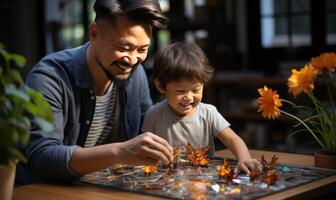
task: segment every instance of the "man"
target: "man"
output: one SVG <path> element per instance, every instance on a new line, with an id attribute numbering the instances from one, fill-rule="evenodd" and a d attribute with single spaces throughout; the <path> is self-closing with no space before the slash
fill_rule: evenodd
<path id="1" fill-rule="evenodd" d="M 146 75 L 140 63 L 145 60 L 150 43 L 151 32 L 154 27 L 163 27 L 167 19 L 162 15 L 157 0 L 97 0 L 94 5 L 96 15 L 95 22 L 89 26 L 89 42 L 79 48 L 61 51 L 47 56 L 37 63 L 28 75 L 26 81 L 26 85 L 41 91 L 52 107 L 56 127 L 52 133 L 45 133 L 32 124 L 31 139 L 25 150 L 28 162 L 25 166 L 18 165 L 16 184 L 25 184 L 33 182 L 49 180 L 57 180 L 68 181 L 75 180 L 85 174 L 106 168 L 116 163 L 143 164 L 162 162 L 167 163 L 172 160 L 172 147 L 163 139 L 149 132 L 138 135 L 142 118 L 148 108 L 152 105 Z"/>

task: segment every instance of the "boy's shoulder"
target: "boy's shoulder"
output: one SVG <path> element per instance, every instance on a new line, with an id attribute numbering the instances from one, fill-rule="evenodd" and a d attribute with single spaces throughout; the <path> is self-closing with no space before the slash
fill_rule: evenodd
<path id="1" fill-rule="evenodd" d="M 200 110 L 203 112 L 212 112 L 217 111 L 217 109 L 214 105 L 206 103 L 201 102 L 200 104 L 199 102 L 199 106 L 198 104 Z"/>
<path id="2" fill-rule="evenodd" d="M 152 106 L 151 106 L 147 112 L 147 114 L 161 113 L 163 110 L 167 109 L 168 103 L 167 105 L 167 100 L 165 100 L 167 99 L 163 100 L 159 102 L 158 102 Z"/>
<path id="3" fill-rule="evenodd" d="M 201 116 L 203 118 L 208 119 L 212 119 L 218 117 L 219 114 L 220 116 L 220 114 L 215 106 L 211 104 L 203 103 L 201 102 L 198 106 L 198 112 L 199 116 Z"/>

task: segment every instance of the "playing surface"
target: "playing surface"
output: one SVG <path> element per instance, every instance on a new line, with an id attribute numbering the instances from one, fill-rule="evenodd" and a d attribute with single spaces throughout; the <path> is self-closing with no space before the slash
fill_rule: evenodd
<path id="1" fill-rule="evenodd" d="M 166 167 L 161 167 L 149 174 L 145 174 L 142 166 L 131 166 L 121 165 L 87 175 L 82 178 L 81 182 L 93 184 L 113 189 L 117 189 L 160 196 L 172 198 L 185 199 L 252 199 L 263 196 L 268 195 L 320 179 L 336 174 L 336 171 L 309 167 L 286 165 L 276 165 L 277 181 L 273 184 L 265 184 L 263 180 L 265 173 L 260 174 L 253 182 L 250 177 L 242 173 L 237 173 L 235 178 L 231 180 L 218 176 L 218 166 L 223 165 L 223 158 L 213 158 L 208 165 L 200 167 L 194 166 L 187 162 L 178 162 L 175 168 L 171 170 Z M 233 169 L 237 162 L 233 160 L 229 160 L 230 164 Z"/>

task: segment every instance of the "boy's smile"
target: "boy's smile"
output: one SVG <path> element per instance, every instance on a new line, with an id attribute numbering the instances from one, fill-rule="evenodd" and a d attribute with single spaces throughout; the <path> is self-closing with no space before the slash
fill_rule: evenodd
<path id="1" fill-rule="evenodd" d="M 181 117 L 190 116 L 192 116 L 195 111 L 196 107 L 201 101 L 202 100 L 203 84 L 200 82 L 196 80 L 192 81 L 188 80 L 182 80 L 180 81 L 167 83 L 164 93 L 165 93 L 168 103 L 173 113 Z"/>

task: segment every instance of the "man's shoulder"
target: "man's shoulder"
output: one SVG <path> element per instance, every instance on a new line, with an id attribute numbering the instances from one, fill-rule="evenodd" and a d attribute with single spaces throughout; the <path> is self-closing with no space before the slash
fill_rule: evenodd
<path id="1" fill-rule="evenodd" d="M 37 78 L 42 79 L 46 76 L 51 77 L 58 79 L 66 80 L 70 79 L 73 80 L 75 76 L 79 76 L 78 79 L 81 80 L 82 75 L 86 69 L 87 64 L 86 57 L 86 48 L 88 45 L 88 43 L 82 46 L 70 49 L 63 50 L 56 52 L 48 54 L 37 63 L 33 67 L 27 76 L 27 80 L 32 75 L 34 80 Z M 43 76 L 39 75 L 43 74 Z"/>
<path id="2" fill-rule="evenodd" d="M 51 53 L 42 58 L 35 66 L 38 67 L 42 67 L 40 66 L 47 67 L 57 67 L 64 66 L 64 64 L 72 64 L 77 52 L 79 51 L 80 47 L 76 47 L 78 48 L 67 49 L 56 52 Z"/>

